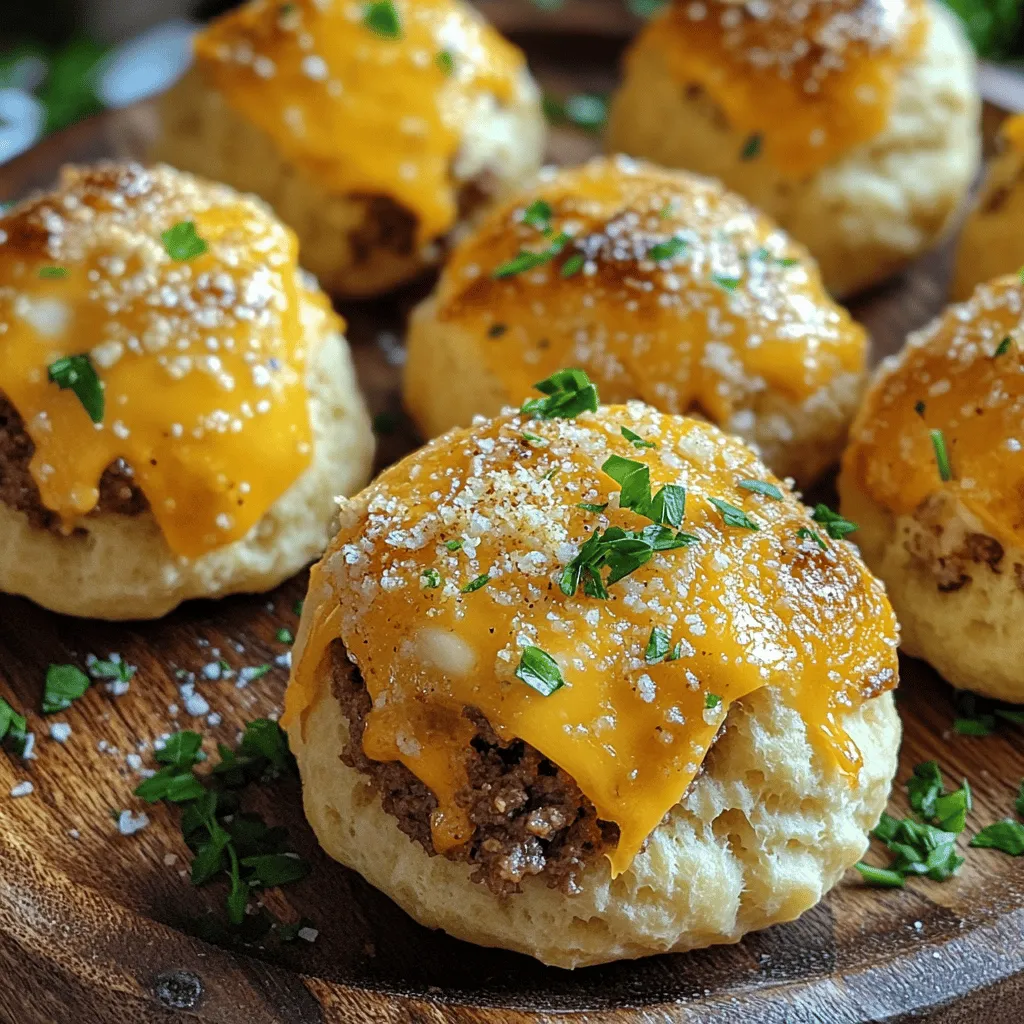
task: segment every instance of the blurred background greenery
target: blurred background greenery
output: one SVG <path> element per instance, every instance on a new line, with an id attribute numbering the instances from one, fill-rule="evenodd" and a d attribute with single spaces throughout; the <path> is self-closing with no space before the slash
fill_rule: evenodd
<path id="1" fill-rule="evenodd" d="M 104 0 L 0 0 L 0 163 L 39 138 L 109 106 L 130 101 L 169 84 L 164 79 L 178 73 L 190 23 L 202 21 L 234 5 L 232 0 Z M 981 58 L 1024 68 L 1024 37 L 1021 30 L 1022 0 L 944 0 L 960 17 Z M 600 97 L 582 97 L 582 103 L 551 104 L 551 116 L 567 119 L 591 130 L 601 127 Z M 651 17 L 667 0 L 619 0 L 637 17 Z M 530 0 L 538 9 L 555 12 L 581 4 L 581 0 Z M 168 47 L 177 47 L 175 54 L 166 54 Z M 111 81 L 120 72 L 121 82 Z M 160 30 L 172 25 L 177 31 Z"/>

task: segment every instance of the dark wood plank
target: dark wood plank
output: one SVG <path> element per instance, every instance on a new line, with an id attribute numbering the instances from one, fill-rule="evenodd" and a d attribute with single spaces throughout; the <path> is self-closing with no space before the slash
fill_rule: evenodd
<path id="1" fill-rule="evenodd" d="M 578 1019 L 597 1022 L 845 1022 L 930 1020 L 934 1024 L 1015 1021 L 1024 1002 L 1024 875 L 1019 862 L 989 851 L 972 851 L 961 874 L 945 884 L 916 881 L 899 893 L 867 889 L 852 874 L 822 904 L 796 922 L 749 936 L 739 945 L 568 973 L 542 967 L 526 958 L 466 945 L 418 927 L 382 895 L 320 853 L 301 813 L 296 782 L 246 796 L 270 822 L 286 824 L 300 853 L 315 865 L 309 880 L 267 897 L 270 908 L 283 919 L 311 918 L 320 932 L 317 942 L 224 950 L 191 935 L 193 917 L 221 905 L 219 888 L 195 890 L 182 875 L 186 854 L 173 813 L 157 808 L 147 828 L 132 836 L 119 835 L 110 811 L 141 809 L 130 794 L 138 779 L 130 753 L 150 764 L 153 739 L 178 727 L 200 728 L 212 740 L 232 741 L 244 721 L 279 710 L 288 672 L 283 665 L 242 689 L 233 678 L 198 685 L 220 724 L 187 715 L 175 677 L 224 658 L 234 670 L 273 661 L 286 652 L 274 633 L 297 622 L 292 607 L 306 585 L 302 575 L 270 595 L 190 605 L 157 624 L 102 624 L 58 618 L 17 599 L 0 597 L 0 693 L 22 708 L 38 708 L 46 665 L 116 652 L 139 668 L 128 694 L 115 698 L 98 686 L 58 719 L 73 727 L 66 746 L 45 739 L 46 722 L 33 713 L 38 758 L 26 763 L 0 757 L 0 1023 L 144 1024 L 184 1020 L 217 1024 L 301 1024 L 353 1022 L 520 1024 Z M 976 798 L 967 833 L 1006 814 L 1024 767 L 1022 735 L 1009 729 L 985 740 L 953 735 L 954 695 L 925 665 L 906 661 L 900 703 L 906 730 L 899 781 L 920 761 L 936 758 L 952 778 L 970 777 Z M 484 7 L 529 44 L 534 65 L 549 89 L 607 89 L 628 23 L 617 0 L 569 0 L 564 13 L 542 22 L 527 0 L 481 0 Z M 138 153 L 154 123 L 146 106 L 86 122 L 0 170 L 0 200 L 49 183 L 61 161 Z M 429 281 L 387 300 L 345 309 L 363 386 L 375 411 L 400 412 L 397 387 L 403 318 Z M 857 303 L 854 310 L 874 333 L 876 356 L 897 349 L 906 333 L 942 308 L 949 252 L 935 254 Z M 551 156 L 563 162 L 585 158 L 597 143 L 581 133 L 559 132 Z M 381 463 L 398 458 L 414 441 L 402 427 L 382 440 Z M 5 794 L 22 779 L 34 783 L 33 795 L 13 801 Z M 572 69 L 558 66 L 571 42 Z M 892 813 L 907 810 L 897 793 Z"/>

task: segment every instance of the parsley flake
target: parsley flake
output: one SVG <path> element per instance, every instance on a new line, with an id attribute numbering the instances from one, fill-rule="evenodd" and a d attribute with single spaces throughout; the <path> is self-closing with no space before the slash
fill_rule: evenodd
<path id="1" fill-rule="evenodd" d="M 24 753 L 27 740 L 27 721 L 25 717 L 17 712 L 4 698 L 0 697 L 0 741 L 8 741 L 19 756 Z"/>
<path id="2" fill-rule="evenodd" d="M 763 495 L 777 501 L 783 501 L 784 497 L 782 492 L 778 486 L 766 481 L 747 479 L 739 482 L 737 486 L 746 490 Z"/>
<path id="3" fill-rule="evenodd" d="M 582 502 L 577 504 L 576 507 L 584 511 L 595 513 L 602 513 L 609 507 L 607 502 L 598 504 Z"/>
<path id="4" fill-rule="evenodd" d="M 552 238 L 549 247 L 539 252 L 522 250 L 513 258 L 495 269 L 491 274 L 494 279 L 505 279 L 542 266 L 550 262 L 562 252 L 572 237 L 563 231 Z"/>
<path id="5" fill-rule="evenodd" d="M 288 645 L 294 644 L 295 636 L 291 630 L 285 627 L 281 627 L 275 634 L 277 642 Z"/>
<path id="6" fill-rule="evenodd" d="M 712 281 L 717 285 L 730 293 L 736 291 L 741 282 L 741 278 L 732 276 L 717 274 L 712 274 Z"/>
<path id="7" fill-rule="evenodd" d="M 546 439 L 528 432 L 521 433 L 521 440 L 528 445 L 535 447 L 546 447 L 549 443 Z"/>
<path id="8" fill-rule="evenodd" d="M 437 589 L 441 584 L 442 578 L 439 572 L 433 568 L 427 568 L 421 575 L 424 587 L 428 589 Z"/>
<path id="9" fill-rule="evenodd" d="M 763 135 L 759 132 L 754 132 L 746 140 L 741 150 L 740 157 L 742 161 L 749 161 L 755 159 L 761 154 L 763 143 Z"/>
<path id="10" fill-rule="evenodd" d="M 515 671 L 515 676 L 542 695 L 546 697 L 550 696 L 566 684 L 556 661 L 543 649 L 533 646 L 526 646 L 523 650 L 520 662 Z"/>
<path id="11" fill-rule="evenodd" d="M 402 26 L 399 14 L 392 0 L 379 0 L 379 2 L 367 3 L 364 8 L 363 25 L 379 37 L 390 40 L 400 40 L 403 35 Z"/>
<path id="12" fill-rule="evenodd" d="M 645 659 L 648 664 L 655 664 L 664 660 L 670 652 L 670 635 L 660 627 L 653 627 L 645 649 Z"/>
<path id="13" fill-rule="evenodd" d="M 1004 337 L 995 350 L 993 354 L 993 358 L 997 358 L 1005 354 L 1009 351 L 1012 341 L 1012 337 L 1008 335 Z"/>
<path id="14" fill-rule="evenodd" d="M 805 527 L 800 527 L 797 532 L 797 536 L 801 539 L 809 539 L 814 541 L 821 550 L 827 550 L 827 546 L 819 534 L 815 531 Z"/>
<path id="15" fill-rule="evenodd" d="M 568 279 L 574 276 L 582 270 L 586 262 L 586 256 L 582 253 L 575 253 L 567 259 L 561 268 L 560 272 L 563 279 Z"/>
<path id="16" fill-rule="evenodd" d="M 987 826 L 977 833 L 970 842 L 970 847 L 993 849 L 1014 856 L 1024 855 L 1024 824 L 1007 819 Z"/>
<path id="17" fill-rule="evenodd" d="M 48 379 L 62 390 L 71 390 L 77 397 L 93 423 L 102 423 L 105 409 L 105 399 L 103 386 L 87 353 L 60 358 L 48 366 Z"/>
<path id="18" fill-rule="evenodd" d="M 716 694 L 710 693 L 705 694 L 705 700 L 704 705 L 706 710 L 716 710 L 722 705 L 722 698 Z"/>
<path id="19" fill-rule="evenodd" d="M 824 526 L 829 537 L 834 540 L 841 540 L 850 534 L 857 531 L 858 526 L 832 510 L 826 505 L 818 502 L 812 514 L 812 519 L 817 523 Z"/>
<path id="20" fill-rule="evenodd" d="M 551 231 L 551 222 L 553 211 L 549 203 L 543 199 L 536 199 L 525 210 L 522 219 L 523 223 L 545 233 Z"/>
<path id="21" fill-rule="evenodd" d="M 436 67 L 447 77 L 453 76 L 455 69 L 455 63 L 453 54 L 450 50 L 444 49 L 436 53 L 434 62 Z"/>
<path id="22" fill-rule="evenodd" d="M 645 463 L 613 455 L 606 460 L 600 469 L 620 485 L 619 507 L 630 509 L 659 525 L 677 527 L 681 526 L 685 513 L 686 489 L 678 485 L 666 485 L 652 498 L 649 468 Z"/>
<path id="23" fill-rule="evenodd" d="M 597 410 L 599 401 L 596 387 L 582 369 L 565 369 L 556 372 L 546 379 L 535 384 L 534 388 L 547 397 L 527 400 L 520 409 L 524 415 L 541 419 L 563 418 L 568 419 L 574 418 L 584 412 Z"/>
<path id="24" fill-rule="evenodd" d="M 489 574 L 483 574 L 473 580 L 460 588 L 460 593 L 465 594 L 473 593 L 488 584 L 491 578 Z"/>
<path id="25" fill-rule="evenodd" d="M 756 531 L 760 530 L 759 525 L 755 522 L 742 510 L 721 499 L 715 498 L 709 498 L 710 503 L 719 511 L 726 526 Z"/>
<path id="26" fill-rule="evenodd" d="M 635 448 L 642 449 L 654 449 L 658 447 L 656 443 L 645 440 L 638 434 L 623 425 L 621 428 L 621 436 L 632 443 Z"/>
<path id="27" fill-rule="evenodd" d="M 205 254 L 208 250 L 208 243 L 198 235 L 194 221 L 183 221 L 177 223 L 162 233 L 161 238 L 166 252 L 171 259 L 178 262 L 184 262 Z"/>
<path id="28" fill-rule="evenodd" d="M 455 552 L 459 550 L 463 547 L 463 541 L 456 539 L 445 542 L 445 547 L 450 552 Z"/>
<path id="29" fill-rule="evenodd" d="M 38 275 L 42 279 L 63 279 L 69 277 L 69 269 L 59 266 L 45 266 L 40 269 Z"/>
<path id="30" fill-rule="evenodd" d="M 647 253 L 647 258 L 656 263 L 671 261 L 685 252 L 688 246 L 687 240 L 674 236 L 665 242 L 659 243 L 652 246 Z"/>
<path id="31" fill-rule="evenodd" d="M 47 670 L 42 705 L 43 714 L 51 714 L 63 711 L 70 707 L 73 702 L 83 696 L 92 684 L 89 676 L 76 666 L 51 664 Z"/>
<path id="32" fill-rule="evenodd" d="M 946 441 L 942 430 L 934 429 L 929 431 L 940 478 L 944 483 L 952 480 L 952 473 Z"/>

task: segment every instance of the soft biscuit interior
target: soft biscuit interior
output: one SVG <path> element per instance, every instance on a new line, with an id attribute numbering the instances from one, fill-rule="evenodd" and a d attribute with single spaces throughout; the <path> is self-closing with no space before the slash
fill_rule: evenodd
<path id="1" fill-rule="evenodd" d="M 285 715 L 289 729 L 297 729 L 325 686 L 333 686 L 358 744 L 342 753 L 349 763 L 377 775 L 386 805 L 411 789 L 430 815 L 415 837 L 435 852 L 476 863 L 486 879 L 489 853 L 508 853 L 497 836 L 493 850 L 479 840 L 484 809 L 473 800 L 489 758 L 515 759 L 559 782 L 557 797 L 537 805 L 558 812 L 534 823 L 547 839 L 576 827 L 587 849 L 608 855 L 614 876 L 626 870 L 651 833 L 692 784 L 733 703 L 767 686 L 799 712 L 818 755 L 856 785 L 861 756 L 842 728 L 843 715 L 896 683 L 895 623 L 883 590 L 847 543 L 836 539 L 745 446 L 701 421 L 670 416 L 633 402 L 564 420 L 510 413 L 440 438 L 390 469 L 342 508 L 340 532 L 310 584 L 318 599 L 304 624 Z M 372 764 L 401 765 L 406 775 L 384 779 Z M 567 861 L 582 856 L 574 840 Z"/>

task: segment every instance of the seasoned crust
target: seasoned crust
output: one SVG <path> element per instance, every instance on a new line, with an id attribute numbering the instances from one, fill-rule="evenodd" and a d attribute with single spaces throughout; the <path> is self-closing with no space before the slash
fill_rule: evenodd
<path id="1" fill-rule="evenodd" d="M 20 414 L 0 390 L 0 502 L 17 512 L 24 513 L 33 527 L 61 533 L 59 517 L 41 504 L 38 486 L 30 473 L 29 465 L 35 450 Z M 132 470 L 122 459 L 103 472 L 99 487 L 100 496 L 96 506 L 88 515 L 95 517 L 110 514 L 126 516 L 137 516 L 148 510 L 149 506 L 145 496 L 134 483 Z"/>
<path id="2" fill-rule="evenodd" d="M 470 878 L 502 896 L 520 892 L 524 877 L 541 874 L 549 886 L 570 895 L 579 892 L 581 873 L 606 846 L 615 844 L 619 832 L 614 824 L 598 821 L 593 805 L 568 775 L 527 743 L 517 740 L 503 744 L 480 712 L 467 708 L 464 713 L 478 729 L 465 759 L 470 782 L 458 799 L 468 808 L 475 831 L 472 841 L 445 854 L 450 860 L 466 862 L 473 867 Z M 438 806 L 433 793 L 400 762 L 379 762 L 366 757 L 361 743 L 371 702 L 357 667 L 349 659 L 340 639 L 330 646 L 332 691 L 348 721 L 349 733 L 341 757 L 342 763 L 368 776 L 379 793 L 384 810 L 395 818 L 401 831 L 419 844 L 431 857 L 436 855 L 430 828 L 430 815 Z"/>

